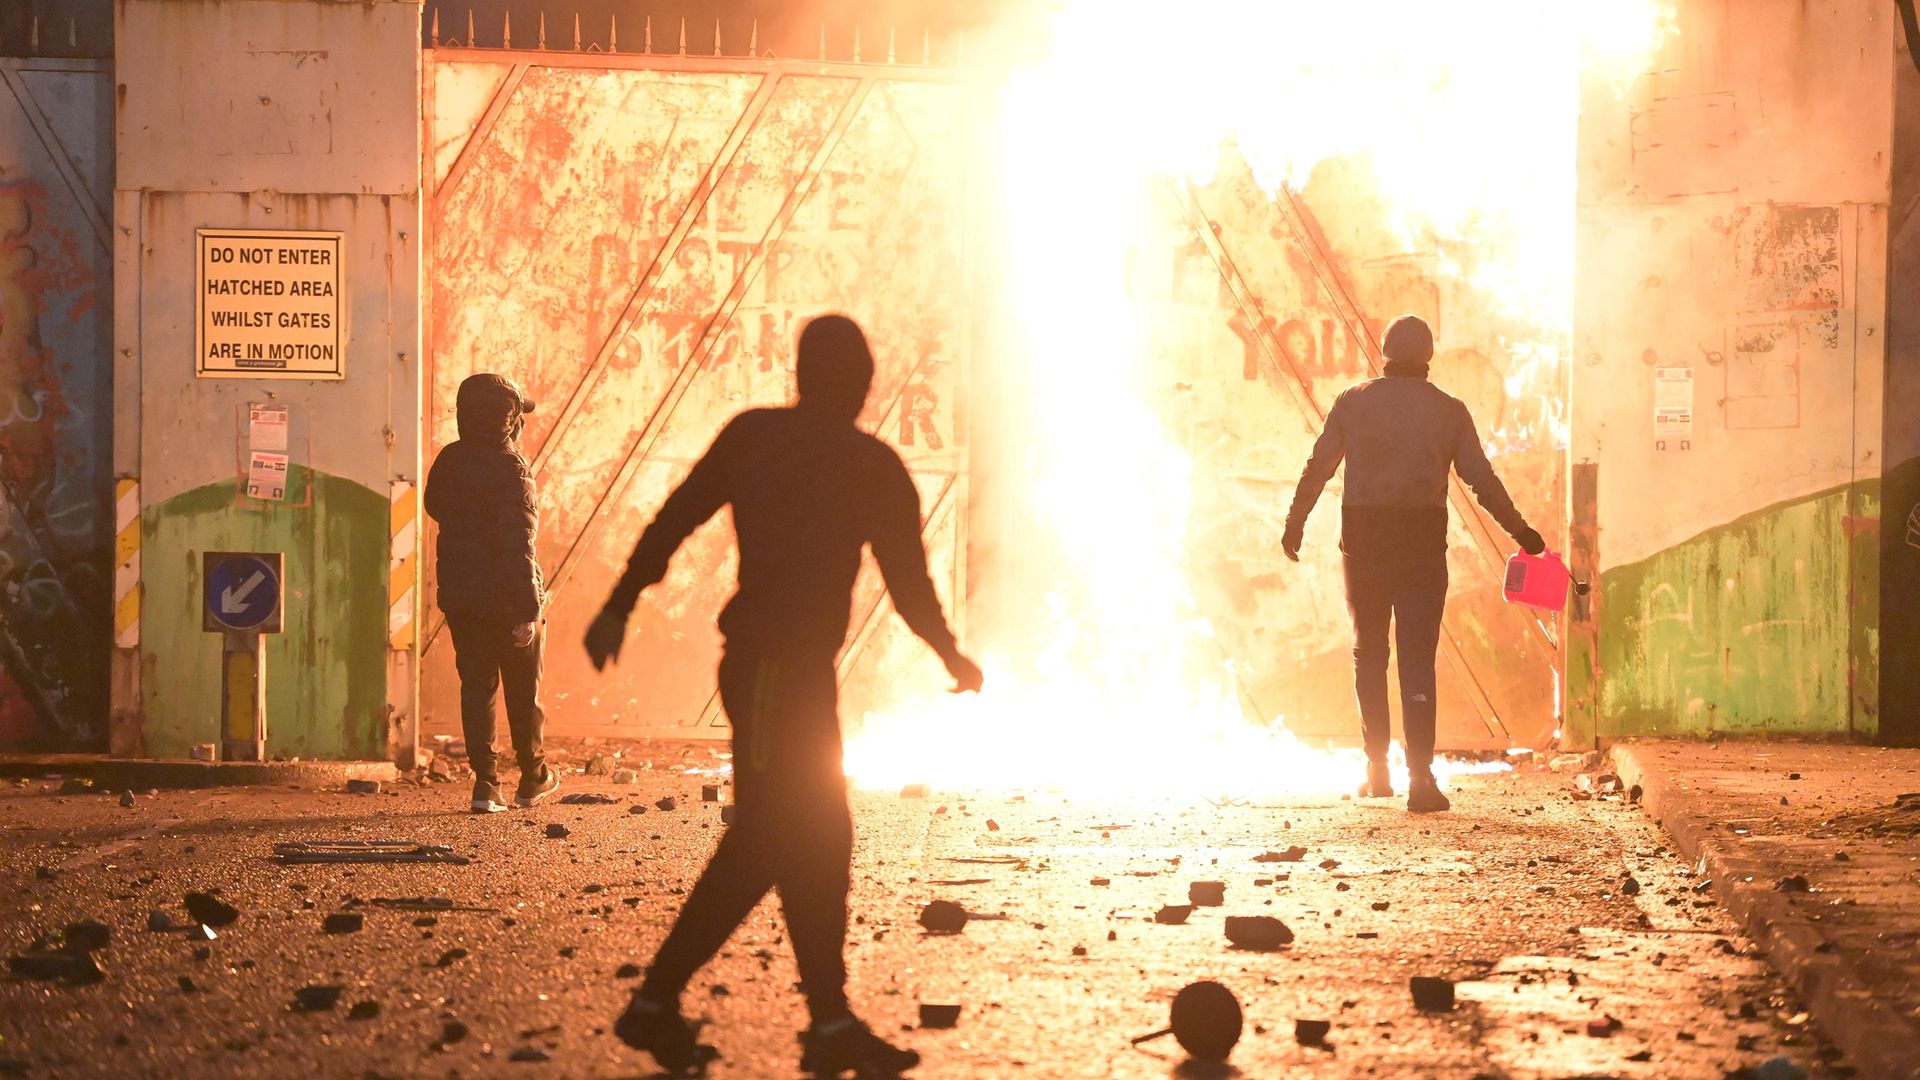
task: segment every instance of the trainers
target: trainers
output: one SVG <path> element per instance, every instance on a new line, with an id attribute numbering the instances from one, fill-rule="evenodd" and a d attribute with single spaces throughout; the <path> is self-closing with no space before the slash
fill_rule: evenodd
<path id="1" fill-rule="evenodd" d="M 492 781 L 476 780 L 472 793 L 471 808 L 472 813 L 491 813 L 505 811 L 506 807 L 499 784 Z"/>
<path id="2" fill-rule="evenodd" d="M 893 1077 L 918 1065 L 921 1057 L 916 1051 L 893 1046 L 882 1039 L 863 1023 L 851 1017 L 814 1026 L 801 1036 L 802 1047 L 801 1068 L 807 1075 L 837 1078 L 850 1071 L 862 1078 Z"/>
<path id="3" fill-rule="evenodd" d="M 1450 801 L 1445 794 L 1441 792 L 1434 778 L 1430 774 L 1425 776 L 1415 776 L 1409 783 L 1408 811 L 1416 813 L 1430 813 L 1450 810 Z"/>
<path id="4" fill-rule="evenodd" d="M 1389 770 L 1386 762 L 1369 759 L 1366 778 L 1357 793 L 1359 798 L 1387 798 L 1394 794 Z"/>
<path id="5" fill-rule="evenodd" d="M 649 1053 L 666 1072 L 678 1074 L 699 1070 L 719 1056 L 714 1047 L 699 1042 L 697 1027 L 682 1016 L 677 1007 L 668 1005 L 636 992 L 627 1008 L 614 1024 L 614 1034 L 629 1047 Z"/>
<path id="6" fill-rule="evenodd" d="M 543 766 L 540 775 L 530 779 L 523 773 L 515 799 L 515 805 L 520 808 L 531 808 L 558 789 L 560 785 L 559 776 L 549 767 Z"/>

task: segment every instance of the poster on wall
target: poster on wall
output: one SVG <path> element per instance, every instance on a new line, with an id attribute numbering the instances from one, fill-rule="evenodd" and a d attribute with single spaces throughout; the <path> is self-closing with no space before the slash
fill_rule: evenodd
<path id="1" fill-rule="evenodd" d="M 1694 380 L 1692 367 L 1657 367 L 1654 371 L 1654 436 L 1656 450 L 1689 450 L 1693 431 Z"/>
<path id="2" fill-rule="evenodd" d="M 345 354 L 343 232 L 197 229 L 196 375 L 203 377 L 343 380 Z"/>

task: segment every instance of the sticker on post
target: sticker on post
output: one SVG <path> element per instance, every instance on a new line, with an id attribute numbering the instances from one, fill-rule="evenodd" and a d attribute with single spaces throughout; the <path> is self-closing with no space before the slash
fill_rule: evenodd
<path id="1" fill-rule="evenodd" d="M 285 500 L 289 458 L 285 453 L 272 453 L 255 450 L 251 452 L 248 473 L 247 496 L 268 502 Z"/>
<path id="2" fill-rule="evenodd" d="M 1693 431 L 1694 381 L 1692 367 L 1655 367 L 1654 374 L 1654 409 L 1653 422 L 1656 450 L 1689 450 Z"/>
<path id="3" fill-rule="evenodd" d="M 254 403 L 249 405 L 249 448 L 256 452 L 285 453 L 288 449 L 289 409 L 285 404 L 270 404 Z"/>

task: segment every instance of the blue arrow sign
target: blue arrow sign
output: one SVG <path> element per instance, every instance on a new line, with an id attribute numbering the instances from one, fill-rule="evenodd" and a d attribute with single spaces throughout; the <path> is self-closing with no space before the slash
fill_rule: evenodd
<path id="1" fill-rule="evenodd" d="M 280 582 L 275 568 L 267 561 L 251 556 L 238 555 L 227 557 L 216 563 L 206 577 L 204 602 L 213 619 L 222 626 L 237 631 L 255 630 L 269 622 L 280 603 Z"/>

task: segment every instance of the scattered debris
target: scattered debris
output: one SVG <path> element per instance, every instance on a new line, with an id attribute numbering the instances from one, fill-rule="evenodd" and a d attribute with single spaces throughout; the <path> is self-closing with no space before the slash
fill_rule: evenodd
<path id="1" fill-rule="evenodd" d="M 1290 847 L 1283 851 L 1267 851 L 1259 855 L 1254 856 L 1253 861 L 1260 863 L 1269 863 L 1284 862 L 1291 863 L 1300 862 L 1308 852 L 1307 848 L 1295 845 Z"/>
<path id="2" fill-rule="evenodd" d="M 1455 990 L 1453 981 L 1445 978 L 1426 976 L 1415 976 L 1410 979 L 1410 989 L 1416 1008 L 1422 1011 L 1437 1012 L 1451 1011 L 1455 1005 Z"/>
<path id="3" fill-rule="evenodd" d="M 9 956 L 8 967 L 12 973 L 22 978 L 76 985 L 96 983 L 105 980 L 105 973 L 90 951 L 79 949 L 37 950 Z"/>
<path id="4" fill-rule="evenodd" d="M 1212 907 L 1224 905 L 1225 883 L 1220 881 L 1196 881 L 1189 884 L 1189 899 L 1193 905 Z"/>
<path id="5" fill-rule="evenodd" d="M 450 847 L 407 841 L 374 841 L 331 840 L 327 841 L 292 841 L 275 843 L 275 862 L 295 865 L 341 863 L 443 863 L 455 865 L 468 865 L 472 859 L 455 853 Z"/>
<path id="6" fill-rule="evenodd" d="M 218 935 L 212 927 L 202 923 L 197 923 L 187 928 L 187 938 L 191 940 L 210 942 L 217 939 Z"/>
<path id="7" fill-rule="evenodd" d="M 1225 934 L 1229 941 L 1239 948 L 1267 951 L 1292 943 L 1295 934 L 1280 919 L 1269 916 L 1228 916 L 1225 921 Z"/>
<path id="8" fill-rule="evenodd" d="M 562 804 L 579 805 L 615 804 L 618 800 L 606 794 L 597 792 L 574 792 L 563 796 L 557 801 Z"/>
<path id="9" fill-rule="evenodd" d="M 564 839 L 570 835 L 570 830 L 565 824 L 558 822 L 550 822 L 545 827 L 545 836 L 550 839 Z"/>
<path id="10" fill-rule="evenodd" d="M 951 901 L 943 900 L 934 900 L 924 906 L 920 913 L 918 921 L 928 932 L 938 934 L 954 934 L 962 931 L 970 917 L 966 909 Z"/>
<path id="11" fill-rule="evenodd" d="M 962 1010 L 961 1004 L 939 1003 L 923 1003 L 919 1004 L 919 1017 L 920 1027 L 924 1029 L 949 1029 L 956 1026 Z"/>
<path id="12" fill-rule="evenodd" d="M 326 916 L 323 922 L 323 933 L 331 935 L 357 933 L 364 927 L 364 916 L 357 912 L 336 912 Z"/>
<path id="13" fill-rule="evenodd" d="M 1295 1019 L 1295 1038 L 1299 1045 L 1311 1047 L 1320 1047 L 1325 1045 L 1332 1026 L 1330 1021 L 1320 1020 Z"/>
<path id="14" fill-rule="evenodd" d="M 1131 1040 L 1135 1046 L 1171 1033 L 1191 1057 L 1208 1062 L 1224 1062 L 1241 1034 L 1243 1018 L 1239 1003 L 1230 990 L 1215 981 L 1199 981 L 1184 987 L 1173 999 L 1169 1027 Z"/>
<path id="15" fill-rule="evenodd" d="M 1180 925 L 1186 922 L 1194 909 L 1194 904 L 1185 905 L 1166 905 L 1160 908 L 1154 916 L 1154 921 L 1159 924 L 1168 925 Z"/>
<path id="16" fill-rule="evenodd" d="M 1807 1069 L 1785 1056 L 1778 1056 L 1767 1060 L 1752 1068 L 1747 1074 L 1752 1080 L 1805 1080 L 1810 1075 Z"/>
<path id="17" fill-rule="evenodd" d="M 66 925 L 63 930 L 62 935 L 66 948 L 90 952 L 108 947 L 111 941 L 111 930 L 106 924 L 93 920 L 83 920 Z"/>
<path id="18" fill-rule="evenodd" d="M 334 984 L 304 986 L 296 991 L 292 1007 L 296 1010 L 309 1012 L 330 1010 L 336 1005 L 344 987 Z"/>
<path id="19" fill-rule="evenodd" d="M 225 927 L 237 921 L 240 916 L 239 910 L 207 892 L 190 892 L 185 895 L 184 904 L 189 914 L 202 926 L 214 928 Z"/>
<path id="20" fill-rule="evenodd" d="M 375 780 L 355 779 L 346 780 L 345 790 L 351 794 L 372 795 L 381 792 L 381 783 Z"/>

